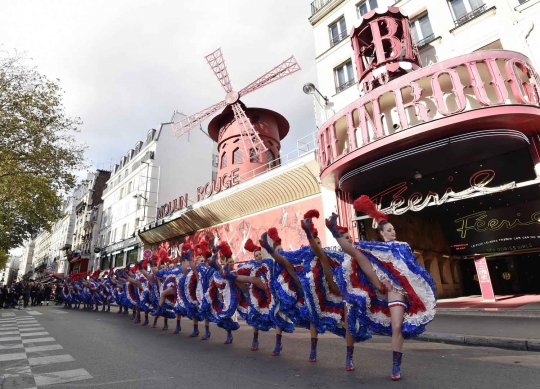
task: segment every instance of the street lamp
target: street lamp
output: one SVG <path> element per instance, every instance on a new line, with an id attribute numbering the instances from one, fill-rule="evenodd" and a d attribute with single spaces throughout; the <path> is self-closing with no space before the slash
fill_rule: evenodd
<path id="1" fill-rule="evenodd" d="M 320 97 L 325 101 L 325 105 L 324 108 L 331 109 L 334 105 L 334 103 L 329 101 L 327 97 L 322 95 L 320 91 L 317 89 L 313 83 L 306 83 L 303 87 L 303 89 L 304 93 L 310 95 L 310 94 L 315 96 L 315 92 L 317 92 Z"/>

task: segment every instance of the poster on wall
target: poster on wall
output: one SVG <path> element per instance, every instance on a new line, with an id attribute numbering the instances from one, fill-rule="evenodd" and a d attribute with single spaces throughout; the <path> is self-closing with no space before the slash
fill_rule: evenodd
<path id="1" fill-rule="evenodd" d="M 153 247 L 154 252 L 164 248 L 168 251 L 170 259 L 180 259 L 182 244 L 187 243 L 194 245 L 203 240 L 208 241 L 211 249 L 222 241 L 228 242 L 231 247 L 236 262 L 244 262 L 252 259 L 252 254 L 244 249 L 245 242 L 250 238 L 257 244 L 262 234 L 272 227 L 276 227 L 282 241 L 283 250 L 290 251 L 295 250 L 308 243 L 300 224 L 304 214 L 311 209 L 318 209 L 322 214 L 322 200 L 320 195 L 308 199 L 292 203 L 237 220 L 199 231 L 192 235 L 173 239 L 162 242 Z M 318 219 L 313 219 L 314 225 L 318 230 L 323 246 L 326 246 L 324 221 L 322 216 Z"/>
<path id="2" fill-rule="evenodd" d="M 491 253 L 506 252 L 540 247 L 540 201 L 525 203 L 511 207 L 480 211 L 459 217 L 448 221 L 453 222 L 449 239 L 451 243 L 452 254 L 459 255 L 468 255 L 480 253 L 486 254 Z"/>

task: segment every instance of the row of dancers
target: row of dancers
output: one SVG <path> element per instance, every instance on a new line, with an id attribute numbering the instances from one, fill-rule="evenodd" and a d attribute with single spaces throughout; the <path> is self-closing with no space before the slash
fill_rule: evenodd
<path id="1" fill-rule="evenodd" d="M 353 203 L 355 208 L 375 219 L 381 241 L 353 241 L 347 229 L 338 225 L 335 213 L 324 222 L 340 246 L 340 250 L 323 248 L 312 219 L 320 217 L 317 210 L 307 211 L 301 224 L 309 244 L 295 251 L 283 251 L 277 228 L 271 228 L 262 235 L 258 246 L 249 238 L 244 248 L 253 254 L 253 259 L 234 268 L 231 248 L 225 241 L 211 249 L 205 240 L 193 247 L 185 243 L 181 250 L 181 261 L 172 261 L 164 248 L 152 256 L 124 269 L 107 271 L 100 279 L 98 270 L 88 279 L 67 279 L 62 291 L 62 297 L 67 307 L 90 309 L 109 311 L 112 301 L 120 307 L 118 313 L 127 314 L 129 309 L 133 310 L 132 320 L 145 326 L 149 324 L 149 315 L 154 316 L 154 328 L 159 317 L 164 317 L 164 329 L 168 329 L 168 321 L 176 319 L 175 335 L 181 331 L 181 317 L 193 320 L 193 329 L 189 337 L 199 337 L 199 323 L 204 323 L 203 341 L 211 337 L 210 321 L 226 331 L 225 345 L 233 343 L 233 332 L 239 328 L 238 315 L 253 329 L 252 351 L 259 349 L 258 333 L 275 328 L 276 340 L 272 355 L 279 356 L 283 348 L 283 333 L 291 333 L 297 328 L 309 328 L 311 335 L 310 363 L 317 360 L 318 334 L 329 332 L 346 339 L 345 367 L 349 371 L 355 370 L 353 358 L 355 343 L 366 341 L 374 334 L 391 336 L 392 352 L 391 380 L 401 379 L 401 366 L 404 339 L 414 338 L 425 331 L 425 327 L 434 317 L 436 306 L 436 293 L 434 284 L 429 274 L 416 260 L 408 243 L 396 241 L 396 233 L 386 214 L 381 213 L 368 197 L 362 196 Z"/>

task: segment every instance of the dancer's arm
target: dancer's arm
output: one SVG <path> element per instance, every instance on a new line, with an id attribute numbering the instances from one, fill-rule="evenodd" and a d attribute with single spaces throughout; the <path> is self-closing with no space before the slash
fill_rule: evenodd
<path id="1" fill-rule="evenodd" d="M 329 262 L 328 258 L 313 236 L 311 230 L 311 226 L 312 220 L 309 218 L 301 221 L 301 228 L 305 231 L 311 248 L 316 257 L 320 260 L 323 270 L 326 279 L 331 290 L 340 293 L 339 288 L 334 278 Z"/>
<path id="2" fill-rule="evenodd" d="M 386 291 L 386 288 L 379 279 L 373 269 L 371 262 L 362 252 L 357 249 L 346 240 L 337 229 L 337 225 L 336 222 L 338 215 L 334 214 L 326 221 L 326 225 L 344 252 L 348 254 L 355 259 L 366 276 L 373 286 L 380 291 Z"/>

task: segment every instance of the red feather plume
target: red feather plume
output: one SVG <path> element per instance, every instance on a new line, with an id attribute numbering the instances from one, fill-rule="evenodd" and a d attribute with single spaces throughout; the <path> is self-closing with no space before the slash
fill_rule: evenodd
<path id="1" fill-rule="evenodd" d="M 281 244 L 281 238 L 280 238 L 278 233 L 277 228 L 273 227 L 268 230 L 268 235 L 272 240 L 274 243 Z"/>
<path id="2" fill-rule="evenodd" d="M 226 258 L 228 258 L 232 257 L 232 251 L 228 243 L 224 241 L 220 243 L 220 251 L 222 255 Z"/>
<path id="3" fill-rule="evenodd" d="M 186 243 L 182 245 L 182 252 L 185 252 L 193 248 L 192 247 L 189 243 L 188 243 Z"/>
<path id="4" fill-rule="evenodd" d="M 304 219 L 311 218 L 316 217 L 314 218 L 319 218 L 320 214 L 318 210 L 314 209 L 312 210 L 310 210 L 304 214 Z"/>
<path id="5" fill-rule="evenodd" d="M 159 252 L 159 258 L 163 260 L 164 259 L 168 258 L 168 253 L 166 249 L 160 249 Z"/>
<path id="6" fill-rule="evenodd" d="M 211 249 L 210 251 L 209 248 L 209 243 L 205 240 L 204 240 L 199 243 L 201 250 L 202 254 L 204 257 L 208 257 L 212 255 Z"/>
<path id="7" fill-rule="evenodd" d="M 355 200 L 353 205 L 356 210 L 364 213 L 373 218 L 378 224 L 384 220 L 388 221 L 388 215 L 385 214 L 377 209 L 377 207 L 369 197 L 365 195 L 361 195 L 358 199 Z"/>
<path id="8" fill-rule="evenodd" d="M 261 251 L 261 247 L 255 245 L 252 239 L 248 239 L 245 244 L 243 248 L 250 252 Z"/>
<path id="9" fill-rule="evenodd" d="M 338 232 L 342 234 L 347 233 L 348 233 L 348 228 L 340 226 L 337 226 L 337 228 Z"/>

